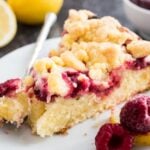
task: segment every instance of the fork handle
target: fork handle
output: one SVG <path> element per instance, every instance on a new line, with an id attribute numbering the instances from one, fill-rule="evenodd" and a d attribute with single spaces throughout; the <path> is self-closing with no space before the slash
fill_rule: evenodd
<path id="1" fill-rule="evenodd" d="M 39 53 L 42 49 L 44 42 L 45 41 L 47 37 L 49 32 L 50 32 L 52 26 L 53 26 L 57 19 L 57 17 L 55 13 L 48 13 L 46 16 L 44 23 L 44 24 L 39 35 L 37 39 L 37 41 L 35 45 L 34 51 L 30 61 L 27 69 L 26 74 L 27 75 L 29 74 L 32 67 L 34 63 L 37 58 Z"/>

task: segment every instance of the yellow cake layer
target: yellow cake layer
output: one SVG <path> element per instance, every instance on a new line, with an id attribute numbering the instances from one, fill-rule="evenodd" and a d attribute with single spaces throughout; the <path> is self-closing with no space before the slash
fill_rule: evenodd
<path id="1" fill-rule="evenodd" d="M 18 93 L 13 97 L 10 98 L 5 96 L 0 98 L 0 118 L 1 120 L 5 120 L 7 122 L 13 123 L 17 124 L 18 127 L 23 121 L 25 117 L 29 114 L 30 108 L 30 104 L 29 99 L 25 93 L 23 92 L 19 92 L 21 93 Z"/>
<path id="2" fill-rule="evenodd" d="M 111 94 L 102 99 L 98 98 L 95 94 L 90 94 L 84 95 L 77 99 L 72 98 L 68 99 L 60 97 L 56 98 L 56 101 L 52 103 L 46 104 L 43 106 L 40 101 L 34 100 L 32 106 L 32 112 L 29 116 L 30 124 L 32 128 L 32 130 L 42 137 L 49 136 L 53 135 L 55 133 L 62 132 L 66 129 L 73 126 L 78 123 L 83 121 L 86 119 L 96 115 L 99 112 L 103 112 L 103 111 L 113 107 L 122 102 L 129 99 L 131 96 L 139 92 L 141 92 L 149 88 L 150 86 L 150 69 L 149 67 L 138 71 L 126 70 L 123 73 L 122 81 L 120 87 L 113 90 Z M 38 118 L 37 115 L 38 112 L 42 112 L 38 115 Z"/>

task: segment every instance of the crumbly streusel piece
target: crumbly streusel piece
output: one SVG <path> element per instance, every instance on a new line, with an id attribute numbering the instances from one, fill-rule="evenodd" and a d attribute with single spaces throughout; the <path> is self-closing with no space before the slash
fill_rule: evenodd
<path id="1" fill-rule="evenodd" d="M 127 51 L 129 51 L 133 56 L 133 57 L 137 58 L 142 57 L 146 57 L 144 56 L 150 55 L 150 42 L 149 41 L 141 40 L 137 40 L 130 42 L 127 46 Z"/>

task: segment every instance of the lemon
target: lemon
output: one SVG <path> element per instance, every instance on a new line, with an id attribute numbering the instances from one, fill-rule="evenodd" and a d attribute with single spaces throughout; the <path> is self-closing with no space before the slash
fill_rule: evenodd
<path id="1" fill-rule="evenodd" d="M 4 0 L 0 0 L 0 48 L 6 45 L 12 40 L 15 35 L 17 27 L 16 19 L 15 16 L 13 12 L 9 6 Z"/>
<path id="2" fill-rule="evenodd" d="M 39 24 L 43 22 L 46 14 L 49 12 L 51 12 L 58 13 L 63 4 L 63 0 L 7 0 L 10 5 L 14 11 L 18 20 L 23 23 L 28 24 L 34 25 L 35 24 Z"/>
<path id="3" fill-rule="evenodd" d="M 140 135 L 135 136 L 135 140 L 134 138 L 135 145 L 140 146 L 150 146 L 150 133 L 146 134 Z"/>

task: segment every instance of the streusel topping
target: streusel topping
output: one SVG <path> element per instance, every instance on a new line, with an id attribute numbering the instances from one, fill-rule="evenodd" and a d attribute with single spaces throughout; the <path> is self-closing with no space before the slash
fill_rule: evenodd
<path id="1" fill-rule="evenodd" d="M 78 43 L 83 41 L 84 42 L 111 42 L 119 44 L 122 44 L 126 42 L 126 40 L 133 40 L 138 39 L 138 36 L 128 29 L 122 26 L 115 18 L 108 16 L 100 18 L 94 16 L 96 16 L 96 15 L 86 10 L 80 10 L 78 11 L 74 10 L 70 10 L 69 12 L 69 16 L 64 25 L 64 35 L 61 42 L 61 49 L 69 49 L 71 48 L 73 43 L 77 42 Z"/>
<path id="2" fill-rule="evenodd" d="M 115 86 L 119 86 L 121 78 L 121 74 L 124 69 L 129 69 L 138 70 L 150 65 L 149 60 L 146 56 L 150 54 L 149 46 L 150 42 L 142 40 L 135 34 L 128 29 L 124 27 L 115 19 L 111 17 L 107 17 L 99 18 L 93 13 L 89 11 L 83 10 L 78 11 L 74 10 L 70 10 L 68 18 L 65 23 L 63 36 L 59 46 L 58 50 L 53 50 L 50 52 L 50 56 L 36 61 L 31 74 L 33 79 L 32 80 L 34 88 L 33 89 L 38 98 L 44 100 L 51 101 L 52 98 L 60 96 L 65 97 L 71 96 L 72 97 L 88 92 L 101 93 L 100 96 L 105 95 L 111 91 Z"/>
<path id="3" fill-rule="evenodd" d="M 127 51 L 131 53 L 133 56 L 133 57 L 137 58 L 144 57 L 150 55 L 150 42 L 148 41 L 140 40 L 136 40 L 134 41 L 133 41 L 127 45 Z"/>

